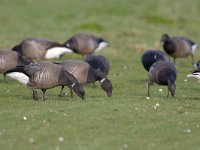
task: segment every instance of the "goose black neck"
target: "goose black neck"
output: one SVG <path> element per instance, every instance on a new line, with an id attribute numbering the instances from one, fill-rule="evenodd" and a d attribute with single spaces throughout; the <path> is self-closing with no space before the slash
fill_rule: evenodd
<path id="1" fill-rule="evenodd" d="M 163 47 L 165 51 L 167 54 L 171 54 L 175 52 L 176 48 L 176 45 L 174 41 L 170 39 L 168 41 L 167 39 L 164 43 Z"/>
<path id="2" fill-rule="evenodd" d="M 67 71 L 62 68 L 59 75 L 59 80 L 58 78 L 59 85 L 67 85 L 65 86 L 74 85 L 72 84 L 77 83 L 77 81 L 75 77 Z"/>

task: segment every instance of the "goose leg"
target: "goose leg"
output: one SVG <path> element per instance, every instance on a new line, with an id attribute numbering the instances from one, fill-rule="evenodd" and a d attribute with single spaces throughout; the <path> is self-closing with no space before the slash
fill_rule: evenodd
<path id="1" fill-rule="evenodd" d="M 3 73 L 4 80 L 6 80 L 6 75 L 7 74 Z"/>
<path id="2" fill-rule="evenodd" d="M 151 83 L 149 81 L 147 84 L 148 91 L 147 96 L 150 97 L 150 87 Z"/>
<path id="3" fill-rule="evenodd" d="M 6 80 L 6 74 L 3 74 L 4 82 L 7 83 L 9 82 Z"/>
<path id="4" fill-rule="evenodd" d="M 36 101 L 38 101 L 38 97 L 37 92 L 36 90 L 32 90 L 33 95 L 33 99 Z"/>
<path id="5" fill-rule="evenodd" d="M 71 98 L 73 98 L 73 93 L 72 88 L 70 88 Z"/>
<path id="6" fill-rule="evenodd" d="M 58 96 L 61 97 L 65 96 L 64 95 L 63 91 L 64 87 L 65 86 L 61 86 L 61 90 Z"/>
<path id="7" fill-rule="evenodd" d="M 196 64 L 194 62 L 194 56 L 195 55 L 191 54 L 192 64 L 192 65 Z"/>
<path id="8" fill-rule="evenodd" d="M 41 90 L 43 93 L 42 100 L 45 101 L 46 100 L 45 95 L 46 89 L 41 89 Z"/>
<path id="9" fill-rule="evenodd" d="M 93 82 L 93 87 L 96 88 L 95 82 Z"/>
<path id="10" fill-rule="evenodd" d="M 168 90 L 167 99 L 169 96 L 169 88 L 168 86 Z"/>
<path id="11" fill-rule="evenodd" d="M 32 92 L 33 99 L 36 101 L 38 101 L 38 98 L 37 91 L 32 89 L 32 84 L 31 83 L 27 83 L 27 86 Z"/>

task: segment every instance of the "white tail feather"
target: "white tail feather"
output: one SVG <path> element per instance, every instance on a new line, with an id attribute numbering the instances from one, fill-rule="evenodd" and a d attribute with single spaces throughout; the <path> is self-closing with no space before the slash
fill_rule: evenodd
<path id="1" fill-rule="evenodd" d="M 22 73 L 18 72 L 11 72 L 13 73 L 9 73 L 5 75 L 7 76 L 18 81 L 23 84 L 27 85 L 27 84 L 29 81 L 29 77 Z"/>
<path id="2" fill-rule="evenodd" d="M 103 49 L 108 46 L 108 43 L 106 42 L 101 42 L 101 44 L 100 42 L 98 46 L 95 50 L 95 52 L 99 51 Z"/>
<path id="3" fill-rule="evenodd" d="M 194 53 L 198 46 L 197 44 L 196 44 L 192 46 L 192 53 Z"/>
<path id="4" fill-rule="evenodd" d="M 48 49 L 45 55 L 45 59 L 49 59 L 58 58 L 61 57 L 59 56 L 65 53 L 72 53 L 73 51 L 72 50 L 65 47 L 53 47 L 55 48 Z"/>

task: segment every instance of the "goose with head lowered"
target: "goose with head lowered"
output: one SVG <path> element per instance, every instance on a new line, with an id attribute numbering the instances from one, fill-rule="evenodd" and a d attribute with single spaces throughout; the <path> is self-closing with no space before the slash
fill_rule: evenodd
<path id="1" fill-rule="evenodd" d="M 180 36 L 177 36 L 171 37 L 167 34 L 163 34 L 161 38 L 161 42 L 163 42 L 163 47 L 166 53 L 172 57 L 173 57 L 174 61 L 175 64 L 176 57 L 177 58 L 180 57 L 178 58 L 184 57 L 191 56 L 192 60 L 192 64 L 194 64 L 194 53 L 196 49 L 198 46 L 195 42 L 188 38 Z"/>
<path id="2" fill-rule="evenodd" d="M 175 82 L 177 77 L 177 71 L 173 64 L 169 63 L 170 62 L 159 61 L 157 62 L 155 62 L 150 68 L 148 75 L 148 81 L 147 85 L 148 91 L 147 96 L 150 96 L 150 91 L 149 93 L 150 87 L 153 83 L 157 83 L 159 85 L 167 86 L 168 88 L 168 92 L 167 97 L 169 97 L 169 91 L 171 94 L 173 98 L 175 95 L 176 86 Z"/>
<path id="3" fill-rule="evenodd" d="M 73 75 L 74 75 L 77 80 L 80 84 L 94 83 L 95 81 L 99 81 L 103 90 L 106 92 L 108 97 L 111 97 L 112 93 L 112 84 L 110 80 L 106 77 L 105 73 L 104 73 L 99 70 L 94 69 L 87 63 L 83 61 L 77 60 L 65 60 L 67 61 L 59 62 L 55 62 L 55 63 L 60 65 L 67 71 Z M 62 91 L 64 87 L 63 85 L 61 91 L 59 95 L 62 96 Z M 72 93 L 71 91 L 71 96 L 73 96 Z"/>
<path id="4" fill-rule="evenodd" d="M 2 75 L 3 73 L 5 78 L 5 73 L 5 72 L 9 70 L 14 68 L 19 65 L 27 65 L 33 62 L 32 60 L 23 58 L 19 53 L 12 51 L 1 51 L 0 49 L 0 72 Z"/>
<path id="5" fill-rule="evenodd" d="M 57 42 L 52 41 L 42 38 L 29 37 L 29 38 L 24 39 L 21 43 L 13 47 L 12 50 L 17 52 L 24 56 L 24 57 L 28 58 L 35 59 L 38 61 L 44 60 L 45 59 L 49 59 L 60 58 L 66 53 L 73 52 L 73 51 L 66 47 L 65 44 L 61 44 Z"/>
<path id="6" fill-rule="evenodd" d="M 36 89 L 40 89 L 43 93 L 42 100 L 45 101 L 45 93 L 47 89 L 50 89 L 59 86 L 67 86 L 77 94 L 80 98 L 84 99 L 85 92 L 82 86 L 78 82 L 74 76 L 67 71 L 62 68 L 62 66 L 49 62 L 37 62 L 29 65 L 21 66 L 17 66 L 17 67 L 6 72 L 6 75 L 12 78 L 17 80 L 22 83 L 28 86 L 32 91 L 33 95 L 33 99 L 37 101 L 38 97 Z"/>
<path id="7" fill-rule="evenodd" d="M 94 35 L 83 33 L 80 33 L 76 34 L 71 37 L 65 42 L 65 46 L 70 49 L 74 52 L 79 54 L 83 56 L 90 55 L 103 49 L 108 46 L 108 42 L 104 39 L 99 37 L 94 36 Z"/>
<path id="8" fill-rule="evenodd" d="M 165 52 L 158 50 L 146 50 L 143 54 L 141 60 L 142 64 L 146 71 L 149 71 L 150 67 L 156 62 L 158 61 L 162 61 L 169 62 L 169 59 Z"/>

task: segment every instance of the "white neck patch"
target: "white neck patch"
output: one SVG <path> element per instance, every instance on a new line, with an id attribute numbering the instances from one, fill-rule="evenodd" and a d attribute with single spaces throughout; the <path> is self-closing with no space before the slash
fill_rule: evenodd
<path id="1" fill-rule="evenodd" d="M 70 86 L 72 86 L 73 89 L 73 86 L 77 83 L 74 83 Z"/>
<path id="2" fill-rule="evenodd" d="M 58 58 L 61 57 L 59 56 L 65 53 L 72 53 L 73 51 L 72 50 L 65 47 L 53 47 L 55 48 L 48 49 L 45 55 L 45 59 L 49 59 Z"/>
<path id="3" fill-rule="evenodd" d="M 104 78 L 100 80 L 101 85 L 106 79 L 107 78 Z"/>
<path id="4" fill-rule="evenodd" d="M 29 81 L 29 77 L 22 73 L 18 72 L 11 72 L 13 73 L 9 73 L 5 75 L 7 76 L 18 81 L 23 84 L 27 85 L 27 84 Z"/>
<path id="5" fill-rule="evenodd" d="M 99 51 L 103 49 L 108 46 L 108 43 L 106 42 L 101 42 L 101 44 L 100 42 L 98 46 L 95 50 L 95 52 Z"/>

